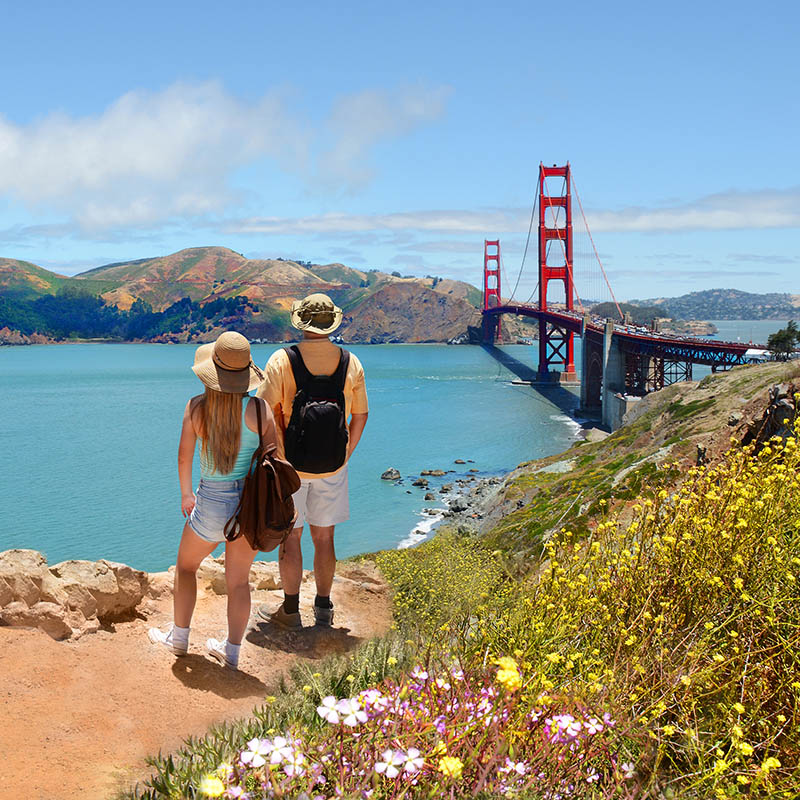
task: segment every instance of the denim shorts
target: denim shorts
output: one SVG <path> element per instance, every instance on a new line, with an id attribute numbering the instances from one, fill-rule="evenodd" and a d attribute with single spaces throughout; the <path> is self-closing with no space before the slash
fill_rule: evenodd
<path id="1" fill-rule="evenodd" d="M 225 542 L 224 530 L 225 524 L 234 514 L 238 505 L 244 483 L 244 479 L 226 481 L 201 480 L 196 492 L 196 504 L 190 515 L 188 523 L 192 530 L 202 539 L 208 542 Z"/>

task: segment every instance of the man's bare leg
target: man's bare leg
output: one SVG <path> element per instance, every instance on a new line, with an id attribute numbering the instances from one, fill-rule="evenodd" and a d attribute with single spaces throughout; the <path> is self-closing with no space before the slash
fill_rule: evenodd
<path id="1" fill-rule="evenodd" d="M 314 571 L 317 595 L 329 598 L 334 577 L 336 566 L 336 558 L 334 544 L 334 526 L 320 526 L 310 525 L 311 536 L 314 544 Z"/>
<path id="2" fill-rule="evenodd" d="M 303 567 L 301 545 L 302 526 L 293 529 L 279 550 L 279 570 L 284 593 L 294 595 L 299 593 L 301 584 Z"/>

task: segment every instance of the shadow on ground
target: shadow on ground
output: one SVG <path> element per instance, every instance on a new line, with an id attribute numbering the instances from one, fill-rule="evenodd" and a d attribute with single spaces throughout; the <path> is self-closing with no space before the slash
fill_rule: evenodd
<path id="1" fill-rule="evenodd" d="M 258 620 L 254 627 L 246 635 L 246 640 L 252 644 L 267 650 L 277 650 L 316 659 L 333 654 L 342 654 L 351 650 L 362 642 L 361 638 L 351 635 L 349 627 L 331 627 L 309 626 L 296 630 L 287 630 L 273 623 Z"/>
<path id="2" fill-rule="evenodd" d="M 267 687 L 261 680 L 241 670 L 231 670 L 224 667 L 217 662 L 196 654 L 190 654 L 176 659 L 172 668 L 173 674 L 188 688 L 211 692 L 221 697 L 228 699 L 262 696 L 266 693 Z"/>

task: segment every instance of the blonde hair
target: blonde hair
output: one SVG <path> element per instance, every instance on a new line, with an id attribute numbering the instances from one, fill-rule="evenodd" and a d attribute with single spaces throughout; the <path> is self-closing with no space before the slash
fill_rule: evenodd
<path id="1" fill-rule="evenodd" d="M 212 466 L 215 473 L 224 474 L 231 472 L 235 464 L 240 447 L 242 412 L 242 400 L 246 393 L 234 393 L 222 392 L 206 387 L 204 396 L 200 398 L 195 408 L 198 413 L 198 433 L 201 440 L 201 457 Z"/>

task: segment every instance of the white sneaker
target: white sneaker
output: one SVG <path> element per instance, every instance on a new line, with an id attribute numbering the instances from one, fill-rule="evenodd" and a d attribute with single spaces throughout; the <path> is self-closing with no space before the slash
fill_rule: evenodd
<path id="1" fill-rule="evenodd" d="M 226 652 L 225 641 L 221 641 L 214 638 L 208 638 L 206 645 L 209 654 L 227 668 L 233 670 L 238 670 L 238 663 L 230 660 Z"/>
<path id="2" fill-rule="evenodd" d="M 186 655 L 188 651 L 188 643 L 182 643 L 174 641 L 172 628 L 166 633 L 158 628 L 153 627 L 148 630 L 148 636 L 152 642 L 162 645 L 175 655 L 180 656 Z"/>

